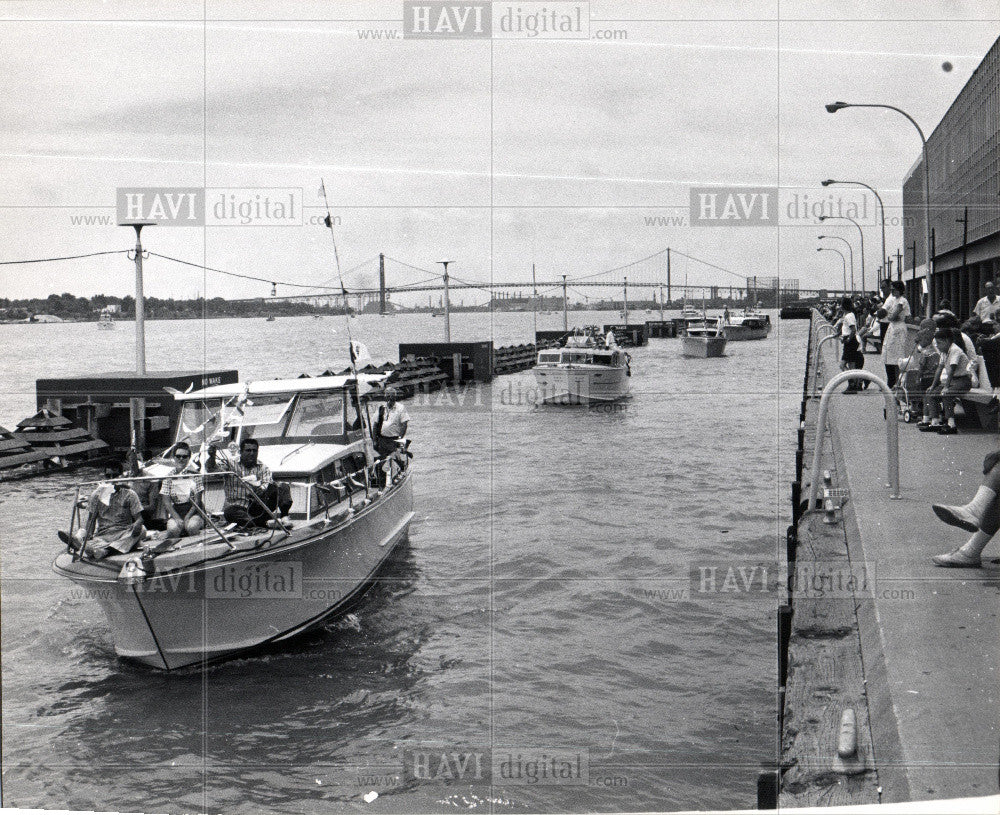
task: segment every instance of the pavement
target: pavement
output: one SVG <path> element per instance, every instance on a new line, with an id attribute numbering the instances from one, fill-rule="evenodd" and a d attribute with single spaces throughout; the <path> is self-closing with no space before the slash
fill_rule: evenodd
<path id="1" fill-rule="evenodd" d="M 838 484 L 851 490 L 844 511 L 851 564 L 864 560 L 869 575 L 874 575 L 872 598 L 857 608 L 879 783 L 887 792 L 882 801 L 936 799 L 996 794 L 1000 757 L 1000 534 L 985 548 L 981 569 L 946 569 L 933 565 L 931 556 L 957 548 L 969 535 L 938 520 L 930 508 L 933 503 L 959 504 L 971 499 L 982 480 L 982 457 L 998 447 L 998 436 L 971 427 L 954 436 L 920 433 L 914 425 L 899 424 L 900 499 L 891 499 L 887 481 L 886 425 L 883 416 L 884 399 L 873 387 L 863 394 L 832 397 L 830 416 Z M 867 356 L 866 369 L 883 373 L 877 357 Z M 826 379 L 836 372 L 827 366 Z"/>

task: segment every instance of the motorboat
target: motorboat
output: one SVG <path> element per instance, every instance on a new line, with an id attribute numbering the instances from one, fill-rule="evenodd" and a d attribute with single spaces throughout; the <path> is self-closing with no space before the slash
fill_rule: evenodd
<path id="1" fill-rule="evenodd" d="M 205 531 L 173 540 L 146 540 L 142 551 L 96 559 L 71 545 L 54 559 L 53 570 L 85 589 L 103 607 L 119 657 L 169 671 L 205 663 L 289 639 L 323 625 L 355 605 L 408 532 L 413 514 L 412 469 L 404 447 L 377 459 L 372 444 L 372 413 L 383 393 L 387 374 L 354 373 L 214 386 L 187 393 L 172 393 L 182 403 L 174 445 L 185 440 L 201 463 L 191 475 L 203 490 L 200 508 Z M 269 508 L 252 492 L 267 526 L 243 531 L 227 522 L 222 512 L 226 489 L 238 477 L 225 466 L 227 454 L 234 461 L 241 440 L 252 437 L 259 442 L 259 460 L 270 468 L 274 481 L 292 500 L 287 515 Z M 81 510 L 96 484 L 78 486 L 70 521 L 70 535 L 86 521 Z M 173 472 L 164 462 L 147 466 L 143 476 L 113 481 L 159 480 Z"/>
<path id="2" fill-rule="evenodd" d="M 568 335 L 564 347 L 539 351 L 533 372 L 541 393 L 541 402 L 545 404 L 585 404 L 613 402 L 626 397 L 630 391 L 631 357 L 617 345 L 613 332 L 609 331 L 602 340 L 594 332 Z"/>
<path id="3" fill-rule="evenodd" d="M 768 314 L 755 310 L 747 309 L 740 314 L 732 315 L 723 314 L 727 337 L 729 341 L 761 340 L 766 338 L 769 334 L 771 329 L 771 322 Z"/>
<path id="4" fill-rule="evenodd" d="M 708 321 L 688 324 L 684 333 L 681 338 L 682 356 L 703 358 L 710 357 L 720 357 L 724 355 L 727 339 L 727 331 L 721 318 L 714 322 Z"/>
<path id="5" fill-rule="evenodd" d="M 115 330 L 115 322 L 111 313 L 107 311 L 102 311 L 99 316 L 97 323 L 98 329 L 105 330 Z"/>

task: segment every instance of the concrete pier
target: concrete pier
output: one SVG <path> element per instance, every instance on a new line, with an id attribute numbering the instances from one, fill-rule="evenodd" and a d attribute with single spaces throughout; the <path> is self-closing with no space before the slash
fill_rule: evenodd
<path id="1" fill-rule="evenodd" d="M 990 542 L 981 569 L 943 569 L 932 564 L 932 556 L 958 547 L 969 534 L 939 522 L 931 510 L 932 503 L 965 503 L 980 485 L 983 455 L 997 447 L 997 436 L 981 430 L 971 416 L 958 436 L 921 433 L 912 425 L 899 424 L 900 499 L 893 499 L 887 486 L 886 427 L 883 398 L 873 388 L 860 395 L 834 395 L 823 445 L 822 471 L 829 471 L 827 506 L 803 515 L 799 505 L 789 537 L 789 569 L 801 578 L 790 589 L 791 618 L 787 633 L 787 677 L 783 690 L 781 807 L 907 801 L 996 794 L 1000 751 L 1000 541 Z M 805 454 L 797 459 L 797 500 L 807 500 L 818 399 L 806 397 L 800 434 Z M 857 750 L 846 758 L 837 752 L 844 711 L 853 710 Z M 819 369 L 821 386 L 838 371 L 837 343 L 826 343 Z M 855 578 L 839 588 L 827 581 L 819 593 L 807 578 L 819 574 Z M 884 377 L 880 357 L 868 355 L 865 369 Z"/>

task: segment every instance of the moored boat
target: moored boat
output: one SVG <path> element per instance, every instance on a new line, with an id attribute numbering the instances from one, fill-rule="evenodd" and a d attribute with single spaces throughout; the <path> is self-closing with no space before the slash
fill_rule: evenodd
<path id="1" fill-rule="evenodd" d="M 627 397 L 630 389 L 629 380 L 631 375 L 630 356 L 616 344 L 612 331 L 601 341 L 592 334 L 570 335 L 562 348 L 543 350 L 538 353 L 536 366 L 532 369 L 541 393 L 541 402 L 547 404 L 585 404 L 611 402 Z"/>
<path id="2" fill-rule="evenodd" d="M 122 657 L 165 670 L 201 664 L 267 644 L 280 642 L 319 626 L 349 609 L 371 584 L 398 544 L 406 538 L 413 515 L 412 473 L 404 447 L 376 460 L 371 444 L 371 405 L 381 397 L 386 374 L 358 374 L 222 385 L 174 396 L 183 403 L 176 439 L 201 450 L 201 469 L 186 475 L 203 486 L 203 499 L 198 507 L 205 531 L 175 540 L 146 541 L 144 554 L 114 554 L 97 560 L 70 547 L 56 558 L 53 569 L 89 591 L 103 608 L 112 630 L 116 652 Z M 238 478 L 222 462 L 213 469 L 210 448 L 232 446 L 251 436 L 259 442 L 259 460 L 271 470 L 275 482 L 292 499 L 286 515 L 251 494 L 268 526 L 239 531 L 221 515 L 227 484 Z M 174 472 L 162 465 L 149 476 L 115 481 L 159 480 Z M 71 519 L 70 537 L 80 523 L 79 488 Z"/>

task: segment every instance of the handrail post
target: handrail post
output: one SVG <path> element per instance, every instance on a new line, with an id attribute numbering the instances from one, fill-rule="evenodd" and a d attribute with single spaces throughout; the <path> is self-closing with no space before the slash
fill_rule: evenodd
<path id="1" fill-rule="evenodd" d="M 884 395 L 886 411 L 888 469 L 889 486 L 892 490 L 890 497 L 894 499 L 900 498 L 898 446 L 898 413 L 894 397 L 891 390 L 885 381 L 870 372 L 858 369 L 853 369 L 836 374 L 826 385 L 821 396 L 812 464 L 807 512 L 816 509 L 817 491 L 820 481 L 821 455 L 830 397 L 838 385 L 851 379 L 864 379 L 877 385 Z"/>

